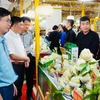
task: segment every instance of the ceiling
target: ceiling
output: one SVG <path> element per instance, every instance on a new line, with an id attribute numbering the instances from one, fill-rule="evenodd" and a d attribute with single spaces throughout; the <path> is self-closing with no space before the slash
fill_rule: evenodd
<path id="1" fill-rule="evenodd" d="M 70 11 L 71 13 L 71 15 L 76 16 L 74 17 L 79 18 L 81 16 L 82 10 L 82 2 L 85 6 L 85 10 L 84 8 L 85 11 L 85 14 L 91 18 L 92 18 L 96 17 L 100 15 L 100 0 L 93 0 L 95 1 L 92 0 L 92 2 L 90 2 L 87 0 L 83 0 L 83 3 L 82 0 L 46 0 L 46 2 L 54 6 L 56 5 L 61 6 L 62 6 L 62 14 L 63 18 L 66 18 L 69 14 L 70 16 Z"/>
<path id="2" fill-rule="evenodd" d="M 98 16 L 100 17 L 100 0 L 92 0 L 90 1 L 92 2 L 88 2 L 91 0 L 39 0 L 41 2 L 39 3 L 45 2 L 52 5 L 53 6 L 59 6 L 63 7 L 59 9 L 62 9 L 62 17 L 63 19 L 67 17 L 67 16 L 71 14 L 71 15 L 75 16 L 76 19 L 81 17 L 82 9 L 82 4 L 86 5 L 85 6 L 85 10 L 84 8 L 85 12 L 85 15 L 89 16 L 90 18 L 94 18 Z M 24 0 L 24 2 L 27 1 L 33 1 L 34 3 L 34 0 Z M 16 1 L 14 0 L 7 0 L 11 2 Z M 17 0 L 17 1 L 21 1 L 19 0 Z M 0 0 L 3 1 L 5 0 Z"/>

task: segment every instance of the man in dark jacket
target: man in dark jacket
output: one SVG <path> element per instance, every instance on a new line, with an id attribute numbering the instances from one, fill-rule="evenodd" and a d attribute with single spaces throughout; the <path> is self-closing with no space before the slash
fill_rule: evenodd
<path id="1" fill-rule="evenodd" d="M 58 26 L 56 25 L 54 25 L 52 29 L 54 30 L 51 32 L 50 33 L 48 39 L 51 43 L 50 46 L 51 51 L 52 50 L 56 47 L 57 47 L 58 51 L 59 54 L 59 49 L 60 43 L 59 45 L 60 33 L 58 31 Z"/>
<path id="2" fill-rule="evenodd" d="M 99 38 L 98 34 L 90 29 L 90 19 L 86 16 L 82 17 L 80 19 L 80 27 L 82 31 L 78 33 L 76 40 L 76 43 L 79 48 L 79 55 L 80 53 L 84 48 L 88 48 L 92 53 L 95 59 L 98 50 L 99 44 Z"/>
<path id="3" fill-rule="evenodd" d="M 74 43 L 75 43 L 76 37 L 76 35 L 72 28 L 73 28 L 74 22 L 74 20 L 68 19 L 65 26 L 67 29 L 67 33 L 66 31 L 67 34 L 65 39 L 65 43 L 69 42 Z"/>

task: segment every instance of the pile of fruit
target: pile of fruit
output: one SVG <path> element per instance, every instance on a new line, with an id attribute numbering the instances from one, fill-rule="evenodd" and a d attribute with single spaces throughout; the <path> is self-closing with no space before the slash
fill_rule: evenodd
<path id="1" fill-rule="evenodd" d="M 51 60 L 53 60 L 53 62 L 47 67 L 48 73 L 48 75 L 52 75 L 50 76 L 54 77 L 54 74 L 57 73 L 58 75 L 58 79 L 57 79 L 58 81 L 57 86 L 59 90 L 63 90 L 61 91 L 63 92 L 67 95 L 73 96 L 73 90 L 75 90 L 83 97 L 85 97 L 90 94 L 89 90 L 93 90 L 94 86 L 94 80 L 92 76 L 91 75 L 92 72 L 96 77 L 99 77 L 100 75 L 98 68 L 98 62 L 92 57 L 92 53 L 88 50 L 90 49 L 84 49 L 81 53 L 79 58 L 78 59 L 76 63 L 72 63 L 71 61 L 66 58 L 68 58 L 67 55 L 63 54 L 64 55 L 59 55 L 55 53 L 53 53 L 49 56 L 42 58 L 40 60 L 41 63 L 45 63 Z M 45 62 L 44 60 L 45 58 Z"/>

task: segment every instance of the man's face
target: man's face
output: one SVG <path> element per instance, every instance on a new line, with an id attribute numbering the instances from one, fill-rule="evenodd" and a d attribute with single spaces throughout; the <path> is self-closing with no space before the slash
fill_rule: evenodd
<path id="1" fill-rule="evenodd" d="M 62 26 L 60 25 L 59 24 L 58 29 L 60 32 L 63 32 Z"/>
<path id="2" fill-rule="evenodd" d="M 30 22 L 26 20 L 24 22 L 24 31 L 28 31 L 30 26 Z"/>
<path id="3" fill-rule="evenodd" d="M 8 16 L 7 16 L 0 18 L 0 31 L 1 35 L 8 31 L 10 29 L 11 23 L 11 19 L 9 14 Z"/>
<path id="4" fill-rule="evenodd" d="M 70 22 L 68 21 L 67 20 L 66 25 L 67 30 L 70 25 Z"/>
<path id="5" fill-rule="evenodd" d="M 18 31 L 18 33 L 21 33 L 23 29 L 23 22 L 20 22 L 16 24 L 16 28 Z"/>
<path id="6" fill-rule="evenodd" d="M 84 33 L 88 32 L 90 29 L 90 24 L 88 20 L 86 21 L 81 21 L 80 26 L 80 27 L 83 32 Z"/>

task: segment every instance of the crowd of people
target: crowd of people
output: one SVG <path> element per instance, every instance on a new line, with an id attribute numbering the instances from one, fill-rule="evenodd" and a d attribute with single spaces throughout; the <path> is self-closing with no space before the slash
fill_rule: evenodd
<path id="1" fill-rule="evenodd" d="M 58 25 L 54 25 L 53 27 L 53 31 L 49 33 L 50 34 L 46 37 L 47 39 L 47 40 L 51 42 L 50 47 L 50 48 L 52 51 L 55 47 L 58 48 L 58 52 L 59 50 L 59 46 L 63 47 L 67 42 L 69 42 L 73 43 L 77 45 L 79 49 L 79 55 L 80 53 L 84 48 L 88 48 L 91 52 L 92 53 L 94 58 L 96 58 L 99 50 L 99 37 L 97 33 L 91 30 L 90 25 L 90 21 L 89 17 L 85 16 L 84 16 L 80 18 L 80 25 L 78 29 L 78 34 L 75 33 L 73 29 L 74 24 L 74 20 L 69 19 L 67 20 L 66 21 L 66 25 L 61 25 L 61 24 L 57 26 Z M 59 51 L 58 53 L 60 53 Z"/>
<path id="2" fill-rule="evenodd" d="M 32 96 L 33 81 L 34 83 L 33 79 L 35 64 L 35 56 L 33 52 L 30 47 L 33 43 L 33 38 L 32 34 L 28 31 L 30 26 L 31 21 L 30 18 L 26 17 L 24 17 L 10 16 L 11 13 L 7 10 L 3 8 L 0 7 L 0 100 L 20 100 L 20 98 L 22 94 L 22 87 L 24 79 L 24 76 L 26 76 L 27 92 L 26 91 L 27 99 L 28 100 L 34 100 L 34 98 Z M 90 29 L 90 19 L 86 16 L 80 18 L 80 23 L 79 32 L 76 36 L 76 34 L 73 30 L 74 20 L 68 19 L 70 20 L 66 20 L 66 25 L 60 25 L 62 24 L 56 25 L 54 25 L 52 29 L 53 31 L 48 34 L 49 35 L 44 37 L 49 41 L 50 41 L 50 49 L 53 51 L 55 48 L 56 47 L 59 54 L 61 53 L 59 48 L 60 46 L 62 47 L 68 42 L 74 43 L 78 46 L 79 50 L 79 55 L 84 48 L 88 48 L 92 53 L 94 58 L 96 58 L 98 53 L 99 47 L 99 38 L 98 34 Z"/>

